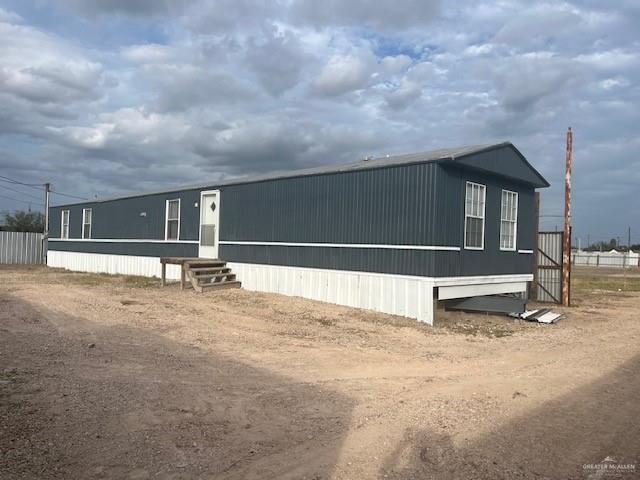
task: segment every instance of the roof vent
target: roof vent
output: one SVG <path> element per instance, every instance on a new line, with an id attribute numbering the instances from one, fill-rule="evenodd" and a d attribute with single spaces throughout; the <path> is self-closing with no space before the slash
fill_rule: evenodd
<path id="1" fill-rule="evenodd" d="M 361 161 L 363 162 L 367 162 L 373 159 L 373 156 L 369 155 L 362 157 Z"/>

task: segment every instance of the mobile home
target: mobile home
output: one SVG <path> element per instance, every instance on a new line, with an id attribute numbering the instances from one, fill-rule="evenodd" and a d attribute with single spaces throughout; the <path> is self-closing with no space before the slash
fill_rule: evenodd
<path id="1" fill-rule="evenodd" d="M 434 301 L 494 294 L 524 292 L 532 279 L 534 191 L 550 185 L 512 144 L 508 142 L 362 160 L 349 164 L 286 172 L 51 207 L 48 265 L 81 271 L 159 276 L 161 257 L 191 257 L 224 259 L 246 289 L 294 295 L 410 317 L 433 323 Z M 176 266 L 167 273 L 174 278 L 181 274 Z"/>

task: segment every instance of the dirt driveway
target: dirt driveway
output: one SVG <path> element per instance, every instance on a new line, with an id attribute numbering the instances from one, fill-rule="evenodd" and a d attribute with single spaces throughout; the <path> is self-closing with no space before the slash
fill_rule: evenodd
<path id="1" fill-rule="evenodd" d="M 608 478 L 615 466 L 621 478 L 638 478 L 640 467 L 640 292 L 576 294 L 568 318 L 553 327 L 520 323 L 501 317 L 439 312 L 439 325 L 432 329 L 410 320 L 294 298 L 236 290 L 201 295 L 171 287 L 162 289 L 141 279 L 66 273 L 39 268 L 17 269 L 1 268 L 0 273 L 0 478 L 208 479 L 329 478 L 522 479 Z M 594 468 L 608 456 L 608 471 Z"/>

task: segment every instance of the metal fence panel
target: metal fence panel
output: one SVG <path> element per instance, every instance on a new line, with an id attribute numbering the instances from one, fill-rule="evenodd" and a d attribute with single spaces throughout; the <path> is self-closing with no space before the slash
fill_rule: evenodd
<path id="1" fill-rule="evenodd" d="M 537 300 L 544 302 L 560 303 L 562 287 L 562 240 L 563 236 L 562 232 L 539 232 L 538 237 L 537 264 Z"/>
<path id="2" fill-rule="evenodd" d="M 581 251 L 572 253 L 572 264 L 580 266 L 605 267 L 616 267 L 620 268 L 627 267 L 636 267 L 640 266 L 640 254 L 633 252 L 590 252 Z"/>
<path id="3" fill-rule="evenodd" d="M 21 232 L 6 232 L 2 231 L 0 234 L 0 264 L 39 264 L 43 263 L 43 250 L 45 247 L 43 243 L 43 234 L 39 233 Z"/>

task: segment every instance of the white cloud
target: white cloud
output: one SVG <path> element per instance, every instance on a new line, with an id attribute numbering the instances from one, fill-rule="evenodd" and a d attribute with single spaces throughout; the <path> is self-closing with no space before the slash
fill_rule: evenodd
<path id="1" fill-rule="evenodd" d="M 64 104 L 68 102 L 94 100 L 100 95 L 99 90 L 102 72 L 100 63 L 89 60 L 76 48 L 53 36 L 47 35 L 29 26 L 0 23 L 0 87 L 5 94 L 10 94 L 28 101 L 40 104 L 53 103 Z"/>
<path id="2" fill-rule="evenodd" d="M 143 64 L 148 63 L 166 62 L 175 57 L 177 52 L 171 46 L 156 44 L 142 44 L 140 45 L 132 45 L 123 49 L 122 54 L 125 59 L 129 61 Z"/>
<path id="3" fill-rule="evenodd" d="M 404 77 L 399 86 L 385 96 L 386 102 L 389 107 L 395 110 L 402 110 L 406 108 L 420 97 L 422 92 L 422 87 L 416 82 L 405 78 Z"/>
<path id="4" fill-rule="evenodd" d="M 621 87 L 625 87 L 629 85 L 629 81 L 624 78 L 608 78 L 599 82 L 600 87 L 605 90 L 610 90 Z"/>
<path id="5" fill-rule="evenodd" d="M 0 23 L 19 23 L 22 21 L 22 17 L 14 12 L 11 12 L 6 10 L 2 8 L 0 8 Z"/>
<path id="6" fill-rule="evenodd" d="M 412 59 L 408 55 L 402 54 L 401 55 L 391 56 L 385 56 L 380 62 L 381 68 L 384 72 L 392 75 L 401 73 L 409 67 L 412 63 Z"/>
<path id="7" fill-rule="evenodd" d="M 313 83 L 314 90 L 322 95 L 329 96 L 337 96 L 365 87 L 369 80 L 373 72 L 373 68 L 370 62 L 351 54 L 346 55 L 336 55 L 330 58 L 329 60 Z"/>
<path id="8" fill-rule="evenodd" d="M 575 57 L 576 61 L 586 64 L 596 69 L 605 71 L 625 69 L 631 67 L 640 67 L 640 59 L 637 51 L 631 51 L 621 48 L 616 49 L 594 52 L 586 54 L 581 54 Z"/>

